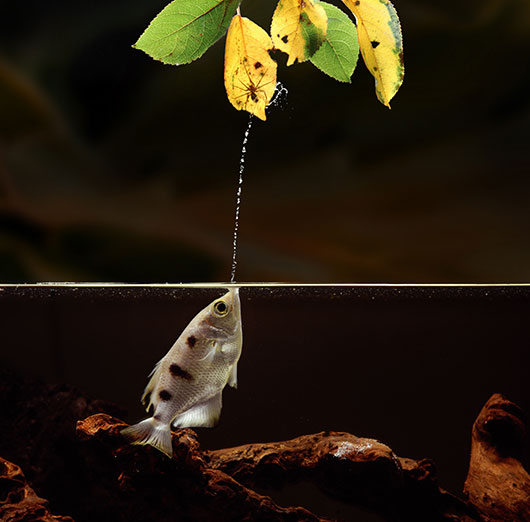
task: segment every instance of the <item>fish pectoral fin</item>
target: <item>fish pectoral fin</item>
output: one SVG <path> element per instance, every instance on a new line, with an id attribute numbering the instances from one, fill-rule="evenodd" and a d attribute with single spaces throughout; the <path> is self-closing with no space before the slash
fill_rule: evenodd
<path id="1" fill-rule="evenodd" d="M 212 345 L 211 349 L 208 350 L 205 356 L 199 359 L 198 358 L 198 362 L 206 361 L 210 362 L 214 356 L 216 352 L 215 347 L 215 345 Z"/>
<path id="2" fill-rule="evenodd" d="M 188 410 L 180 414 L 173 420 L 171 425 L 173 428 L 200 427 L 213 427 L 218 424 L 220 417 L 222 405 L 222 389 L 220 392 L 208 400 L 194 406 Z"/>
<path id="3" fill-rule="evenodd" d="M 237 362 L 232 366 L 228 380 L 228 385 L 234 388 L 237 388 Z"/>
<path id="4" fill-rule="evenodd" d="M 161 369 L 161 365 L 164 359 L 163 357 L 160 361 L 158 361 L 151 373 L 149 374 L 150 379 L 143 393 L 141 401 L 148 412 L 153 403 L 151 395 L 157 383 L 160 376 Z"/>

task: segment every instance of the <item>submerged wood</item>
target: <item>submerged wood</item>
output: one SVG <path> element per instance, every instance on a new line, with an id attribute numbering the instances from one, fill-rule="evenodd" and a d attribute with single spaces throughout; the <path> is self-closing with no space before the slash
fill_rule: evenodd
<path id="1" fill-rule="evenodd" d="M 172 432 L 173 456 L 170 460 L 152 447 L 128 445 L 119 432 L 126 426 L 123 422 L 104 414 L 97 414 L 77 423 L 77 432 L 80 440 L 85 443 L 85 454 L 88 467 L 92 468 L 96 455 L 102 456 L 101 450 L 106 451 L 106 457 L 112 460 L 115 471 L 108 484 L 117 502 L 128 502 L 129 517 L 150 510 L 152 514 L 141 520 L 163 520 L 177 512 L 180 520 L 217 521 L 246 520 L 269 521 L 294 520 L 304 522 L 326 522 L 325 518 L 319 517 L 300 507 L 280 507 L 268 497 L 259 494 L 244 486 L 222 471 L 208 467 L 194 431 L 188 428 Z M 151 501 L 147 504 L 144 499 L 158 499 L 159 503 Z"/>
<path id="2" fill-rule="evenodd" d="M 47 501 L 39 497 L 29 485 L 20 467 L 0 457 L 0 520 L 12 522 L 34 521 L 45 522 L 74 522 L 70 517 L 62 516 L 57 516 L 50 513 L 49 506 Z"/>
<path id="3" fill-rule="evenodd" d="M 473 512 L 461 501 L 438 487 L 434 463 L 428 459 L 416 460 L 397 457 L 388 446 L 374 439 L 362 438 L 343 432 L 321 432 L 277 443 L 251 444 L 233 448 L 204 452 L 210 466 L 223 471 L 249 487 L 280 486 L 293 481 L 311 481 L 332 497 L 343 502 L 361 506 L 377 513 L 388 521 L 409 520 L 452 520 L 471 521 Z"/>
<path id="4" fill-rule="evenodd" d="M 481 514 L 485 522 L 512 521 L 530 522 L 530 476 L 521 463 L 526 435 L 524 413 L 517 405 L 499 394 L 495 394 L 486 403 L 473 425 L 471 455 L 468 474 L 465 484 L 464 492 L 469 500 Z"/>
<path id="5" fill-rule="evenodd" d="M 458 498 L 438 487 L 434 463 L 429 459 L 415 460 L 396 456 L 390 447 L 376 440 L 339 432 L 322 432 L 281 442 L 253 444 L 213 451 L 202 451 L 195 432 L 189 428 L 172 432 L 173 456 L 171 460 L 152 447 L 128 445 L 119 432 L 126 424 L 118 418 L 121 414 L 114 406 L 82 396 L 78 391 L 64 386 L 56 387 L 0 375 L 0 406 L 5 413 L 0 419 L 0 455 L 21 466 L 27 478 L 25 483 L 18 467 L 4 460 L 0 482 L 0 520 L 71 520 L 51 513 L 71 516 L 77 522 L 105 521 L 124 522 L 217 521 L 282 521 L 323 522 L 330 519 L 301 507 L 280 505 L 268 496 L 289 484 L 313 484 L 337 501 L 360 507 L 390 522 L 434 522 L 438 521 L 467 522 L 529 522 L 530 480 L 520 461 L 525 431 L 522 412 L 516 405 L 497 395 L 489 400 L 473 426 L 472 456 L 465 490 L 467 497 Z M 30 488 L 37 490 L 36 511 L 27 502 L 33 498 Z M 18 518 L 5 518 L 9 508 Z M 39 496 L 50 500 L 49 507 Z"/>

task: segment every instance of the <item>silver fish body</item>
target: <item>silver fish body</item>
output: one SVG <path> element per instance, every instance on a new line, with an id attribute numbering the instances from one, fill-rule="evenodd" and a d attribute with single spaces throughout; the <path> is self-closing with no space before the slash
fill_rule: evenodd
<path id="1" fill-rule="evenodd" d="M 195 316 L 179 337 L 166 355 L 156 365 L 143 395 L 142 400 L 148 411 L 153 407 L 153 416 L 135 425 L 122 430 L 122 434 L 133 444 L 150 444 L 168 455 L 172 456 L 170 426 L 175 428 L 194 427 L 213 427 L 218 423 L 222 406 L 222 392 L 226 384 L 237 388 L 237 365 L 242 349 L 242 337 L 241 314 L 238 288 L 231 289 L 223 296 L 213 302 Z"/>

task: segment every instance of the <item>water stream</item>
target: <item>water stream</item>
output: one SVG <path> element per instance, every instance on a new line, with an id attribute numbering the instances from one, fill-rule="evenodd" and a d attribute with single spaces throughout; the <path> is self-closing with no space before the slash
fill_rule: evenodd
<path id="1" fill-rule="evenodd" d="M 247 144 L 250 132 L 253 122 L 253 115 L 250 114 L 243 140 L 239 165 L 239 172 L 238 185 L 236 195 L 236 205 L 234 225 L 232 261 L 231 269 L 230 282 L 234 284 L 237 264 L 237 245 L 239 226 L 239 220 L 241 203 L 241 199 L 243 179 L 243 175 L 245 167 L 245 159 L 247 148 Z M 276 85 L 275 91 L 270 103 L 267 106 L 267 108 L 278 105 L 284 100 L 288 93 L 288 91 L 279 81 Z"/>

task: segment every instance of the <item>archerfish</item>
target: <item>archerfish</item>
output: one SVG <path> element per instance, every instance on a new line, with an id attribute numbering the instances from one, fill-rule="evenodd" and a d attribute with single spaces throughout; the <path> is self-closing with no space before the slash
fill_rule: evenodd
<path id="1" fill-rule="evenodd" d="M 141 399 L 149 413 L 153 406 L 153 416 L 125 429 L 121 433 L 133 444 L 150 444 L 170 457 L 173 453 L 170 428 L 199 427 L 213 427 L 219 422 L 222 405 L 222 393 L 226 384 L 237 388 L 237 365 L 242 351 L 242 330 L 240 304 L 238 288 L 233 288 L 220 298 L 214 301 L 196 315 L 184 330 L 167 354 L 156 365 Z"/>

